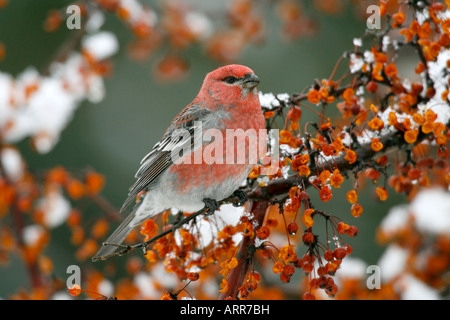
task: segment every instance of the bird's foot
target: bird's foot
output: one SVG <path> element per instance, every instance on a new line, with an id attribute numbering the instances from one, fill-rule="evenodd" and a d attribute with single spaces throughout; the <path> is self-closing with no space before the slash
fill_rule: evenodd
<path id="1" fill-rule="evenodd" d="M 218 202 L 218 201 L 214 200 L 216 199 L 204 198 L 203 201 L 205 205 L 209 210 L 210 211 L 206 214 L 210 215 L 214 213 L 220 206 Z"/>
<path id="2" fill-rule="evenodd" d="M 248 201 L 248 197 L 247 193 L 242 190 L 238 189 L 233 194 L 233 196 L 235 196 L 240 200 L 237 202 L 233 203 L 233 206 L 238 207 L 242 206 L 243 205 Z"/>

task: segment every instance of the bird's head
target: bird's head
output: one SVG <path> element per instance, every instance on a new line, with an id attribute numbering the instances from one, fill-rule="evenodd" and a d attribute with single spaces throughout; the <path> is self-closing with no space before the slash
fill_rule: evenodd
<path id="1" fill-rule="evenodd" d="M 249 100 L 258 99 L 258 96 L 256 88 L 260 83 L 259 79 L 250 68 L 242 65 L 226 65 L 215 70 L 207 74 L 206 76 L 200 93 L 207 95 L 212 98 L 218 103 L 222 105 L 233 105 L 237 103 L 241 103 Z"/>

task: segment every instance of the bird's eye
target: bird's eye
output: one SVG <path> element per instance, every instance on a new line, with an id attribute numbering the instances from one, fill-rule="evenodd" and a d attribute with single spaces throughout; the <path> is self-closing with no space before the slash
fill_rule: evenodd
<path id="1" fill-rule="evenodd" d="M 237 78 L 232 76 L 229 76 L 225 78 L 224 81 L 229 84 L 232 84 L 236 82 L 237 80 Z"/>

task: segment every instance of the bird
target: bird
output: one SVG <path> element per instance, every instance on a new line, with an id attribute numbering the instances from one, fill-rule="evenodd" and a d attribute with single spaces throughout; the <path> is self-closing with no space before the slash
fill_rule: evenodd
<path id="1" fill-rule="evenodd" d="M 174 208 L 184 212 L 195 212 L 207 207 L 212 211 L 219 209 L 218 201 L 235 194 L 245 202 L 245 195 L 238 190 L 246 179 L 250 171 L 256 164 L 251 161 L 250 150 L 254 145 L 254 135 L 264 135 L 265 120 L 260 104 L 257 87 L 260 83 L 258 76 L 247 66 L 232 64 L 221 66 L 207 74 L 195 99 L 182 110 L 173 120 L 160 140 L 142 160 L 135 175 L 136 181 L 131 187 L 120 211 L 122 213 L 134 203 L 132 210 L 103 244 L 93 258 L 94 261 L 101 260 L 115 252 L 130 232 L 142 222 L 153 217 L 166 210 Z M 250 133 L 244 140 L 227 140 L 226 135 L 231 132 Z M 215 140 L 202 137 L 208 132 L 213 134 Z M 236 161 L 234 155 L 244 155 L 244 159 Z M 257 156 L 261 156 L 263 151 L 259 150 Z M 233 157 L 226 158 L 232 153 Z M 217 135 L 224 135 L 222 139 Z"/>

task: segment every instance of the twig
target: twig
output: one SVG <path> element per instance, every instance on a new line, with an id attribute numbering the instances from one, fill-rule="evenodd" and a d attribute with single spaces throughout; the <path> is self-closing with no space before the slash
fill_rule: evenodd
<path id="1" fill-rule="evenodd" d="M 244 236 L 244 237 L 240 244 L 236 257 L 238 261 L 238 265 L 232 269 L 228 278 L 228 289 L 219 296 L 219 300 L 223 300 L 229 298 L 238 298 L 239 288 L 242 286 L 251 264 L 254 255 L 256 251 L 255 242 L 256 236 Z M 254 216 L 252 223 L 256 222 L 258 226 L 262 225 L 266 214 L 269 203 L 269 200 L 265 199 L 253 203 L 251 211 Z"/>
<path id="2" fill-rule="evenodd" d="M 142 248 L 145 254 L 147 248 L 150 244 L 163 237 L 175 231 L 192 220 L 201 215 L 204 215 L 210 213 L 210 209 L 206 206 L 198 211 L 181 220 L 176 223 L 171 227 L 165 231 L 150 239 L 144 242 L 139 243 L 132 245 L 125 245 L 109 243 L 103 243 L 104 246 L 114 246 L 119 247 L 123 249 L 114 253 L 100 257 L 93 257 L 92 260 L 94 261 L 105 260 L 111 257 L 116 256 L 121 256 L 126 254 L 138 248 Z M 231 196 L 218 202 L 220 206 L 221 205 L 227 203 L 236 203 L 241 200 L 236 196 Z"/>

